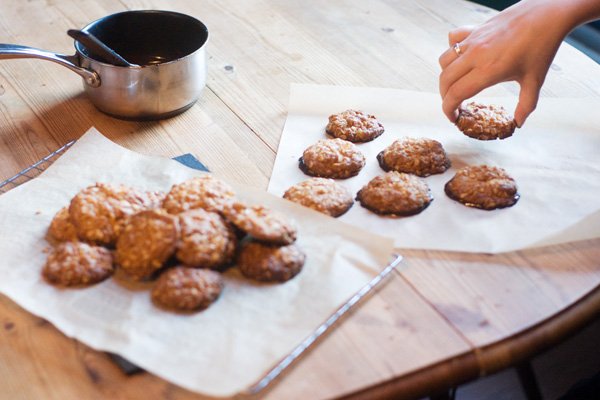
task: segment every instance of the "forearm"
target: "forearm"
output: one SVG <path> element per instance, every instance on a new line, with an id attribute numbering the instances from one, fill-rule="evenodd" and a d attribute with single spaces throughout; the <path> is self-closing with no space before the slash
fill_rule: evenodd
<path id="1" fill-rule="evenodd" d="M 443 110 L 451 121 L 455 121 L 461 102 L 475 95 L 484 89 L 501 82 L 516 81 L 521 87 L 518 104 L 515 110 L 515 120 L 520 127 L 529 114 L 535 109 L 541 88 L 553 59 L 562 41 L 576 27 L 589 21 L 600 18 L 600 0 L 522 0 L 478 26 L 458 29 L 449 33 L 449 45 L 459 44 L 459 53 L 452 46 L 439 58 L 442 71 L 440 78 L 440 91 L 443 101 Z"/>
<path id="2" fill-rule="evenodd" d="M 561 0 L 557 2 L 564 3 L 572 24 L 572 28 L 591 21 L 600 18 L 600 0 Z"/>
<path id="3" fill-rule="evenodd" d="M 549 30 L 555 30 L 564 37 L 572 30 L 578 26 L 596 19 L 600 19 L 600 0 L 522 0 L 511 7 L 519 10 L 514 10 L 518 15 L 519 11 L 529 13 L 534 13 L 548 21 L 547 25 Z"/>

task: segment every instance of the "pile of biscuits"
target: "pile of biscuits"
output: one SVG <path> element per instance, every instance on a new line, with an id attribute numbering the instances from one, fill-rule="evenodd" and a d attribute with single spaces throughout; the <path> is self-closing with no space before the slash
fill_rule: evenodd
<path id="1" fill-rule="evenodd" d="M 334 217 L 342 215 L 350 209 L 354 202 L 352 194 L 336 180 L 346 179 L 358 175 L 367 162 L 359 147 L 360 143 L 372 141 L 384 133 L 384 127 L 375 117 L 358 110 L 347 110 L 342 113 L 331 115 L 325 131 L 334 138 L 321 139 L 305 149 L 299 160 L 299 168 L 307 175 L 313 177 L 290 187 L 284 194 L 284 198 Z M 377 155 L 377 160 L 384 173 L 371 180 L 357 193 L 356 198 L 363 207 L 377 214 L 395 217 L 415 215 L 427 208 L 433 199 L 429 186 L 423 178 L 431 175 L 444 173 L 450 167 L 451 163 L 441 143 L 433 139 L 404 137 L 396 140 Z M 519 198 L 515 181 L 501 168 L 484 165 L 462 167 L 445 186 L 445 192 L 450 198 L 468 206 L 488 210 L 513 206 Z M 500 107 L 470 103 L 461 110 L 456 124 L 466 135 L 482 140 L 503 139 L 512 135 L 516 126 L 513 119 Z"/>
<path id="2" fill-rule="evenodd" d="M 124 185 L 97 183 L 82 190 L 73 197 L 68 206 L 61 209 L 51 221 L 47 237 L 52 246 L 41 274 L 49 283 L 65 287 L 90 285 L 108 279 L 118 268 L 128 280 L 154 282 L 151 295 L 154 304 L 162 308 L 178 311 L 204 310 L 220 296 L 224 283 L 221 272 L 234 264 L 247 279 L 265 282 L 285 282 L 301 272 L 306 256 L 296 244 L 297 230 L 293 222 L 283 215 L 261 205 L 248 205 L 236 198 L 234 191 L 228 184 L 208 174 L 173 185 L 168 193 L 140 191 Z"/>

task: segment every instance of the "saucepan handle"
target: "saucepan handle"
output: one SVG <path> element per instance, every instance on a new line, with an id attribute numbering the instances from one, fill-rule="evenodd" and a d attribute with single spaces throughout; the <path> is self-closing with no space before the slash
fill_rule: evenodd
<path id="1" fill-rule="evenodd" d="M 0 60 L 5 59 L 30 58 L 34 58 L 46 60 L 54 62 L 68 68 L 82 77 L 88 85 L 95 87 L 99 87 L 101 83 L 100 76 L 94 71 L 83 68 L 79 66 L 79 60 L 77 55 L 63 55 L 36 48 L 11 44 L 0 44 Z"/>

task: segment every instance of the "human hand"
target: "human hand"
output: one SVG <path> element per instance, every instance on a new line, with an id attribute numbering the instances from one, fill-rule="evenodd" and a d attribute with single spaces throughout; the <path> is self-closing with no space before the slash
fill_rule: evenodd
<path id="1" fill-rule="evenodd" d="M 478 26 L 466 26 L 455 29 L 449 33 L 450 48 L 440 56 L 439 61 L 442 68 L 438 87 L 443 100 L 443 111 L 453 123 L 458 115 L 457 109 L 463 101 L 474 96 L 486 88 L 501 82 L 516 81 L 520 86 L 519 100 L 514 115 L 517 126 L 521 127 L 529 115 L 536 108 L 541 88 L 553 59 L 563 39 L 570 30 L 567 20 L 562 21 L 557 9 L 538 1 L 521 1 Z M 456 43 L 460 43 L 460 55 L 451 47 Z"/>

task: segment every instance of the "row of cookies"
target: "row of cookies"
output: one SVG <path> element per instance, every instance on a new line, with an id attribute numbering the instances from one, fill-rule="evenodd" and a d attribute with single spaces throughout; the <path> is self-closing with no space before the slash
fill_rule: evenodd
<path id="1" fill-rule="evenodd" d="M 219 272 L 234 264 L 249 279 L 268 282 L 281 282 L 291 279 L 300 272 L 306 256 L 294 243 L 298 232 L 293 223 L 280 213 L 260 205 L 250 206 L 237 200 L 231 187 L 210 175 L 204 175 L 172 186 L 168 193 L 142 192 L 126 186 L 100 183 L 87 187 L 74 196 L 69 205 L 59 211 L 50 224 L 47 237 L 54 246 L 42 271 L 43 277 L 50 283 L 62 286 L 85 286 L 105 280 L 118 268 L 128 277 L 134 280 L 151 280 L 159 275 L 151 294 L 154 303 L 165 308 L 179 310 L 193 310 L 204 309 L 218 297 L 223 286 L 223 280 Z"/>
<path id="2" fill-rule="evenodd" d="M 517 125 L 513 117 L 501 106 L 484 104 L 472 101 L 459 107 L 458 114 L 455 124 L 459 130 L 469 137 L 480 140 L 488 140 L 505 139 L 513 135 Z M 340 113 L 329 116 L 326 128 L 326 133 L 336 138 L 340 138 L 355 143 L 361 143 L 371 141 L 380 136 L 384 131 L 384 127 L 375 116 L 356 110 L 351 109 Z"/>
<path id="3" fill-rule="evenodd" d="M 384 171 L 393 171 L 409 173 L 422 177 L 445 172 L 452 164 L 440 142 L 431 139 L 406 137 L 396 140 L 377 155 L 377 159 L 380 166 Z M 335 139 L 321 139 L 306 149 L 299 161 L 299 167 L 306 175 L 325 178 L 340 179 L 346 179 L 358 175 L 366 164 L 365 158 L 356 145 L 340 138 Z"/>
<path id="4" fill-rule="evenodd" d="M 374 178 L 358 191 L 356 198 L 363 207 L 377 214 L 389 216 L 409 216 L 417 214 L 426 209 L 433 200 L 432 192 L 425 180 L 412 174 L 390 171 Z M 444 186 L 446 196 L 469 207 L 490 210 L 509 207 L 515 204 L 519 198 L 515 181 L 502 168 L 484 165 L 462 167 Z M 354 204 L 353 196 L 347 188 L 332 179 L 319 177 L 306 180 L 292 186 L 284 192 L 284 198 L 333 217 L 339 217 L 348 211 Z"/>

